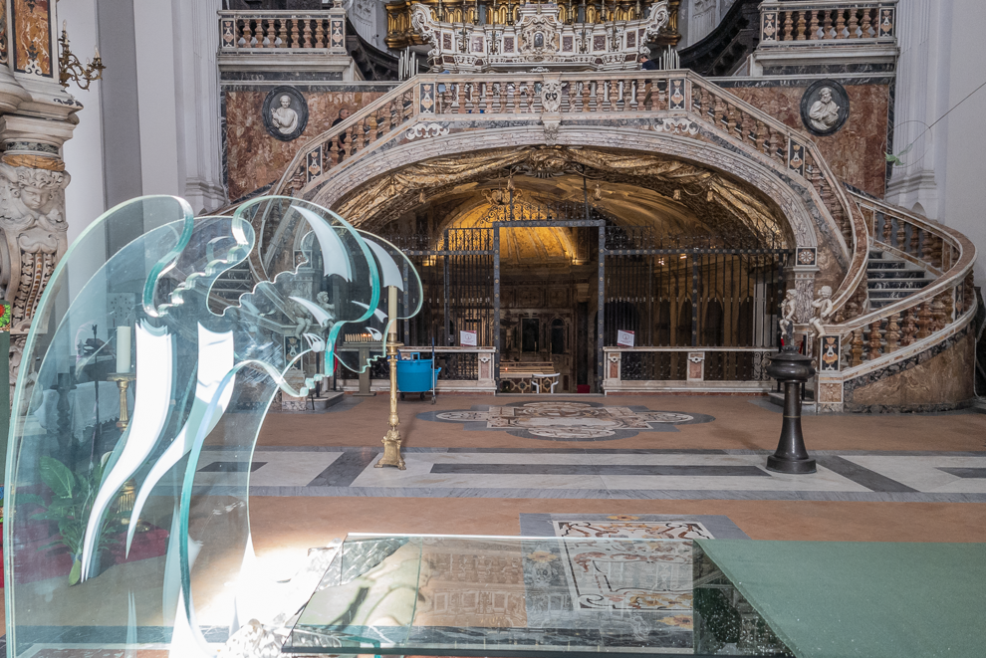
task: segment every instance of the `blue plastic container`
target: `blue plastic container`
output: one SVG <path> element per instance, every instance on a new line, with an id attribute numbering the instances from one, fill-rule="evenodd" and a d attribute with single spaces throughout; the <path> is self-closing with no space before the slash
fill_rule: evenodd
<path id="1" fill-rule="evenodd" d="M 402 393 L 420 393 L 432 391 L 434 387 L 441 368 L 432 369 L 433 360 L 429 359 L 421 359 L 417 360 L 397 360 L 397 380 L 398 390 Z"/>

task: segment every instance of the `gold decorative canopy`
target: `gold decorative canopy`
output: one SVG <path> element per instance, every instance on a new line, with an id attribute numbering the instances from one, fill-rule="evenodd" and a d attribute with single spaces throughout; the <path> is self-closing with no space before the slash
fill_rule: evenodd
<path id="1" fill-rule="evenodd" d="M 386 3 L 388 18 L 388 33 L 385 41 L 389 48 L 400 49 L 414 45 L 423 45 L 426 41 L 412 28 L 412 5 L 421 4 L 433 10 L 437 20 L 460 25 L 464 23 L 476 26 L 514 24 L 520 17 L 520 8 L 528 2 L 517 0 L 400 0 Z M 598 0 L 563 0 L 558 3 L 559 18 L 564 25 L 576 23 L 599 24 L 613 21 L 622 22 L 640 19 L 647 14 L 648 8 L 657 3 L 644 0 L 622 0 L 618 1 Z M 677 45 L 681 37 L 678 31 L 678 16 L 680 0 L 666 0 L 670 20 L 662 27 L 654 44 L 661 47 Z"/>

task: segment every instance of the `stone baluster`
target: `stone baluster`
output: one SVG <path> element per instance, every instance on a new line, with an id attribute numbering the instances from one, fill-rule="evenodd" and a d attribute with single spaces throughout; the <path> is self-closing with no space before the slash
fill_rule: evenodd
<path id="1" fill-rule="evenodd" d="M 903 334 L 901 340 L 901 346 L 905 347 L 911 345 L 916 338 L 917 330 L 916 318 L 919 312 L 919 306 L 909 308 L 905 312 L 905 316 L 903 328 Z"/>
<path id="2" fill-rule="evenodd" d="M 249 48 L 253 47 L 253 33 L 251 27 L 252 23 L 251 19 L 248 18 L 243 20 L 242 36 L 244 41 L 244 47 Z"/>
<path id="3" fill-rule="evenodd" d="M 945 255 L 945 244 L 941 237 L 937 234 L 932 234 L 932 258 L 935 266 L 944 271 Z"/>
<path id="4" fill-rule="evenodd" d="M 898 348 L 898 344 L 901 336 L 899 324 L 900 314 L 898 313 L 893 313 L 889 318 L 885 336 L 886 344 L 886 353 L 892 353 Z"/>
<path id="5" fill-rule="evenodd" d="M 851 366 L 854 367 L 861 365 L 863 362 L 863 350 L 864 348 L 863 333 L 862 329 L 858 329 L 852 333 L 850 341 L 851 347 Z"/>
<path id="6" fill-rule="evenodd" d="M 289 46 L 288 39 L 288 34 L 287 19 L 282 18 L 278 20 L 279 26 L 278 38 L 280 41 L 280 48 L 286 48 Z"/>
<path id="7" fill-rule="evenodd" d="M 942 293 L 941 297 L 943 301 L 945 326 L 954 322 L 958 314 L 955 312 L 956 302 L 956 296 L 958 292 L 958 288 L 952 288 Z"/>
<path id="8" fill-rule="evenodd" d="M 727 133 L 731 135 L 735 132 L 737 124 L 736 109 L 732 104 L 726 103 L 725 106 L 725 111 L 724 115 Z"/>
<path id="9" fill-rule="evenodd" d="M 290 47 L 296 49 L 300 47 L 299 31 L 297 18 L 290 19 L 291 24 Z"/>
<path id="10" fill-rule="evenodd" d="M 340 158 L 339 137 L 330 137 L 331 143 L 329 150 L 329 161 L 333 167 L 339 164 Z"/>
<path id="11" fill-rule="evenodd" d="M 845 20 L 845 8 L 838 8 L 834 10 L 836 13 L 836 39 L 846 39 Z"/>
<path id="12" fill-rule="evenodd" d="M 393 116 L 395 109 L 393 100 L 378 110 L 376 117 L 376 122 L 379 134 L 382 135 L 386 135 L 391 131 L 393 123 Z"/>
<path id="13" fill-rule="evenodd" d="M 853 39 L 859 38 L 858 29 L 858 11 L 855 7 L 848 9 L 849 15 L 848 34 L 848 38 Z"/>
<path id="14" fill-rule="evenodd" d="M 909 254 L 919 259 L 921 255 L 920 246 L 921 232 L 916 225 L 912 224 L 910 226 L 911 232 Z"/>
<path id="15" fill-rule="evenodd" d="M 316 28 L 315 33 L 315 48 L 326 48 L 325 38 L 326 34 L 323 19 L 319 18 L 315 21 Z"/>
<path id="16" fill-rule="evenodd" d="M 946 307 L 943 298 L 945 293 L 941 293 L 935 297 L 931 304 L 932 323 L 931 327 L 932 333 L 942 330 L 947 326 L 946 313 Z"/>
<path id="17" fill-rule="evenodd" d="M 884 213 L 882 214 L 883 220 L 882 234 L 883 236 L 882 241 L 886 244 L 891 244 L 892 234 L 892 219 L 890 215 Z"/>
<path id="18" fill-rule="evenodd" d="M 902 218 L 897 218 L 897 225 L 896 242 L 895 246 L 902 251 L 907 252 L 906 234 L 907 224 Z"/>
<path id="19" fill-rule="evenodd" d="M 819 36 L 818 34 L 819 24 L 818 18 L 819 10 L 810 10 L 809 35 L 809 40 L 818 40 Z"/>
<path id="20" fill-rule="evenodd" d="M 520 93 L 516 83 L 509 82 L 507 83 L 508 93 L 508 108 L 512 108 L 509 113 L 516 114 L 520 114 Z"/>
<path id="21" fill-rule="evenodd" d="M 797 28 L 797 32 L 796 41 L 802 41 L 806 40 L 806 11 L 798 11 Z"/>
<path id="22" fill-rule="evenodd" d="M 918 329 L 916 337 L 920 339 L 926 338 L 932 333 L 933 319 L 931 304 L 928 302 L 924 302 L 919 308 L 917 321 Z"/>
<path id="23" fill-rule="evenodd" d="M 869 325 L 869 350 L 867 354 L 867 360 L 874 360 L 879 358 L 882 354 L 881 320 L 877 320 Z"/>
<path id="24" fill-rule="evenodd" d="M 311 19 L 306 18 L 302 20 L 303 26 L 303 48 L 308 49 L 312 48 L 312 36 Z"/>
<path id="25" fill-rule="evenodd" d="M 369 129 L 368 138 L 368 143 L 371 144 L 375 142 L 378 138 L 378 125 L 377 116 L 375 112 L 367 119 L 367 124 Z"/>
<path id="26" fill-rule="evenodd" d="M 877 32 L 873 29 L 872 18 L 872 9 L 868 7 L 862 9 L 862 19 L 861 32 L 862 30 L 861 38 L 871 38 L 875 36 Z"/>
<path id="27" fill-rule="evenodd" d="M 793 25 L 793 11 L 784 11 L 783 35 L 781 40 L 786 41 L 792 40 Z"/>
<path id="28" fill-rule="evenodd" d="M 786 147 L 786 134 L 780 130 L 772 128 L 771 145 L 770 156 L 776 161 L 784 163 L 786 159 L 784 151 Z"/>
<path id="29" fill-rule="evenodd" d="M 823 39 L 826 40 L 834 38 L 833 30 L 832 11 L 831 9 L 824 9 L 823 12 L 824 17 L 823 32 Z"/>
<path id="30" fill-rule="evenodd" d="M 766 126 L 761 120 L 755 120 L 749 137 L 753 142 L 756 149 L 762 153 L 764 152 L 764 142 Z"/>
<path id="31" fill-rule="evenodd" d="M 933 250 L 933 244 L 932 233 L 921 229 L 921 257 L 924 262 L 930 264 L 934 265 Z"/>
<path id="32" fill-rule="evenodd" d="M 644 110 L 646 109 L 645 105 L 647 97 L 647 88 L 649 81 L 645 78 L 641 78 L 636 81 L 636 94 L 635 109 L 640 110 Z"/>

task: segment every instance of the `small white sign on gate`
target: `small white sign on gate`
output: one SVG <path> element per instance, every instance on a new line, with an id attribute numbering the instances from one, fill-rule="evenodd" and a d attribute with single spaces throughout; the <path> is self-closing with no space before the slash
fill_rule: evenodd
<path id="1" fill-rule="evenodd" d="M 464 346 L 477 347 L 477 332 L 475 331 L 462 330 L 460 333 L 460 346 Z"/>
<path id="2" fill-rule="evenodd" d="M 635 335 L 633 331 L 618 330 L 617 343 L 618 347 L 634 347 Z"/>

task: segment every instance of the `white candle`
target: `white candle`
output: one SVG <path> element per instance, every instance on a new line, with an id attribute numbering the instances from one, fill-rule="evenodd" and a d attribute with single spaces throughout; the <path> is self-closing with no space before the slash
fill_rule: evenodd
<path id="1" fill-rule="evenodd" d="M 396 342 L 398 305 L 398 290 L 396 286 L 389 286 L 388 289 L 389 293 L 388 306 L 388 315 L 390 322 L 390 326 L 389 333 L 391 342 Z"/>
<path id="2" fill-rule="evenodd" d="M 116 364 L 116 369 L 117 373 L 129 373 L 131 366 L 131 326 L 121 326 L 116 328 L 117 337 Z"/>

